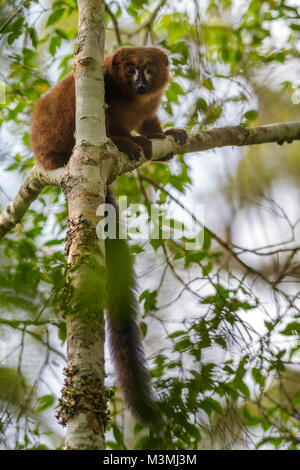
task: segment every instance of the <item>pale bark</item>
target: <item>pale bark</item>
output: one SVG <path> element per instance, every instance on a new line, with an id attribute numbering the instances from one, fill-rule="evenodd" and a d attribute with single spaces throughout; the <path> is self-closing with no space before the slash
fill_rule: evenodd
<path id="1" fill-rule="evenodd" d="M 73 64 L 73 73 L 75 77 L 76 101 L 76 146 L 86 142 L 95 145 L 100 145 L 107 140 L 106 134 L 104 104 L 104 36 L 105 32 L 104 27 L 104 2 L 100 0 L 87 1 L 81 0 L 78 3 L 78 30 L 77 47 Z"/>
<path id="2" fill-rule="evenodd" d="M 60 402 L 58 417 L 62 424 L 68 425 L 64 449 L 105 449 L 104 439 L 105 425 L 108 418 L 107 403 L 109 396 L 104 388 L 104 321 L 103 317 L 105 289 L 105 254 L 102 243 L 97 239 L 96 228 L 100 218 L 96 215 L 97 209 L 105 200 L 106 189 L 120 174 L 132 171 L 148 161 L 143 154 L 138 161 L 130 161 L 127 156 L 116 150 L 115 146 L 107 139 L 105 129 L 103 62 L 104 43 L 104 0 L 78 0 L 79 12 L 78 44 L 73 65 L 76 90 L 76 146 L 67 168 L 46 172 L 35 166 L 29 173 L 15 198 L 0 214 L 0 239 L 20 221 L 30 205 L 47 185 L 61 186 L 68 202 L 69 212 L 69 223 L 66 248 L 67 268 L 63 307 L 67 324 L 68 363 L 65 373 L 66 379 Z M 178 145 L 170 135 L 163 140 L 152 140 L 153 154 L 152 160 L 158 160 L 170 154 L 188 154 L 225 146 L 240 146 L 276 142 L 280 144 L 300 139 L 300 122 L 268 125 L 254 128 L 238 127 L 226 127 L 190 134 L 185 145 Z"/>
<path id="3" fill-rule="evenodd" d="M 104 439 L 105 426 L 108 416 L 107 405 L 108 395 L 104 387 L 104 302 L 105 286 L 104 251 L 100 244 L 96 234 L 96 226 L 100 219 L 96 215 L 97 206 L 105 201 L 106 183 L 100 170 L 100 160 L 105 154 L 105 144 L 107 140 L 105 132 L 103 63 L 104 37 L 104 4 L 102 0 L 79 0 L 79 23 L 78 44 L 73 64 L 76 88 L 76 145 L 74 151 L 62 180 L 62 187 L 68 203 L 69 211 L 69 222 L 66 251 L 67 257 L 67 270 L 64 294 L 64 306 L 67 330 L 68 352 L 68 365 L 65 371 L 66 379 L 60 402 L 61 407 L 58 416 L 61 423 L 68 425 L 64 449 L 104 449 L 105 444 Z"/>
<path id="4" fill-rule="evenodd" d="M 54 170 L 49 174 L 36 165 L 29 173 L 25 179 L 17 195 L 6 207 L 0 214 L 0 239 L 18 223 L 20 222 L 28 208 L 35 199 L 37 199 L 44 187 L 48 185 L 53 185 L 60 186 L 63 172 L 64 169 Z"/>
<path id="5" fill-rule="evenodd" d="M 243 146 L 275 142 L 281 144 L 285 142 L 290 143 L 300 139 L 300 122 L 288 122 L 249 128 L 237 126 L 217 128 L 188 135 L 188 139 L 185 145 L 176 144 L 171 136 L 161 140 L 152 140 L 153 152 L 152 161 L 159 160 L 170 153 L 179 154 L 195 153 L 219 147 L 230 146 Z M 76 179 L 77 192 L 82 178 L 86 183 L 91 191 L 97 192 L 101 175 L 102 184 L 111 184 L 118 175 L 131 171 L 148 162 L 144 155 L 137 161 L 130 161 L 127 156 L 115 150 L 111 143 L 104 143 L 101 147 L 102 152 L 101 160 L 92 158 L 90 164 L 78 165 L 74 166 L 74 159 L 72 165 L 72 177 Z M 61 185 L 66 168 L 46 172 L 36 166 L 29 173 L 16 197 L 0 214 L 0 239 L 19 222 L 32 202 L 38 197 L 44 186 L 51 185 Z M 80 211 L 89 209 L 83 205 L 75 205 Z"/>
<path id="6" fill-rule="evenodd" d="M 77 96 L 76 109 L 76 147 L 67 168 L 46 172 L 36 166 L 30 171 L 16 197 L 0 214 L 0 239 L 19 222 L 30 205 L 47 185 L 61 185 L 68 202 L 69 212 L 69 226 L 67 240 L 67 274 L 64 295 L 64 306 L 67 328 L 68 352 L 68 365 L 65 371 L 66 379 L 60 402 L 61 406 L 58 417 L 62 424 L 69 424 L 64 445 L 66 449 L 103 449 L 105 425 L 108 417 L 107 408 L 108 395 L 104 388 L 104 324 L 103 317 L 105 286 L 105 252 L 96 235 L 96 229 L 99 219 L 96 214 L 98 206 L 105 201 L 106 188 L 119 175 L 131 171 L 148 162 L 143 154 L 138 161 L 130 161 L 126 155 L 116 150 L 115 146 L 105 137 L 105 126 L 102 52 L 104 35 L 103 14 L 103 2 L 99 0 L 80 0 L 79 5 L 79 46 L 75 55 L 74 70 Z M 153 154 L 152 160 L 159 160 L 167 155 L 193 153 L 224 146 L 240 146 L 276 142 L 280 144 L 300 139 L 300 122 L 291 122 L 251 128 L 241 127 L 218 128 L 189 135 L 185 145 L 178 145 L 170 135 L 163 140 L 152 140 Z"/>

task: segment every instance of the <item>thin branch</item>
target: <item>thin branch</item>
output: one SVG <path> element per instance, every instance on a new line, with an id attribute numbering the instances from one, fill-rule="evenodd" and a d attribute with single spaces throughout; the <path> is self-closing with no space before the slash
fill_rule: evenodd
<path id="1" fill-rule="evenodd" d="M 0 239 L 17 224 L 21 221 L 25 213 L 33 201 L 38 197 L 45 186 L 50 185 L 59 186 L 61 183 L 61 177 L 64 172 L 64 168 L 52 171 L 48 173 L 37 166 L 35 166 L 29 173 L 25 179 L 17 195 L 6 207 L 0 214 Z"/>
<path id="2" fill-rule="evenodd" d="M 153 155 L 152 160 L 160 160 L 170 154 L 183 154 L 194 153 L 216 148 L 231 146 L 241 146 L 254 145 L 273 142 L 281 145 L 286 142 L 290 143 L 296 140 L 300 140 L 300 121 L 288 122 L 255 127 L 229 126 L 211 129 L 207 131 L 202 131 L 189 135 L 185 144 L 181 145 L 175 142 L 172 136 L 169 136 L 164 139 L 153 139 L 152 142 Z M 122 158 L 118 158 L 119 170 L 119 175 L 131 171 L 136 168 L 149 161 L 143 156 L 137 161 L 130 161 L 124 154 L 118 153 Z M 114 166 L 111 167 L 112 173 L 115 169 Z"/>
<path id="3" fill-rule="evenodd" d="M 13 11 L 7 18 L 0 26 L 0 33 L 2 33 L 2 32 L 7 25 L 14 19 L 23 8 L 29 0 L 24 0 L 20 5 L 13 10 Z"/>
<path id="4" fill-rule="evenodd" d="M 251 145 L 274 142 L 280 144 L 286 142 L 290 143 L 295 140 L 300 140 L 300 121 L 296 121 L 249 128 L 238 126 L 232 126 L 217 128 L 189 135 L 187 141 L 183 146 L 175 142 L 173 137 L 169 136 L 164 139 L 152 139 L 153 156 L 151 160 L 155 161 L 163 158 L 171 153 L 176 154 L 182 154 L 200 152 L 205 150 L 228 146 L 238 146 Z M 48 185 L 60 186 L 62 178 L 65 172 L 65 168 L 61 168 L 57 170 L 46 172 L 36 166 L 29 172 L 19 192 L 12 202 L 0 213 L 0 239 L 19 222 L 32 202 L 37 198 L 44 187 Z M 143 154 L 138 161 L 132 161 L 124 154 L 116 150 L 115 146 L 111 142 L 111 149 L 110 168 L 107 169 L 107 184 L 111 184 L 115 180 L 118 175 L 132 171 L 145 163 L 149 162 Z M 214 235 L 214 237 L 221 245 L 225 243 Z"/>
<path id="5" fill-rule="evenodd" d="M 213 240 L 214 240 L 228 252 L 246 271 L 251 273 L 261 278 L 266 284 L 271 282 L 266 278 L 258 271 L 244 262 L 235 252 L 229 244 L 228 244 L 216 234 L 207 227 L 202 224 L 198 219 L 196 219 L 195 215 L 191 212 L 177 199 L 168 191 L 165 188 L 154 181 L 144 176 L 140 177 L 145 181 L 146 181 L 157 189 L 158 189 L 165 193 L 189 214 L 197 224 L 204 228 Z"/>
<path id="6" fill-rule="evenodd" d="M 117 41 L 119 46 L 123 45 L 122 44 L 121 33 L 119 27 L 118 21 L 116 17 L 112 11 L 111 11 L 110 7 L 106 2 L 105 4 L 105 11 L 107 12 L 111 19 L 113 24 L 116 36 Z"/>
<path id="7" fill-rule="evenodd" d="M 286 142 L 290 143 L 296 140 L 300 140 L 300 121 L 295 122 L 279 123 L 255 127 L 231 126 L 216 128 L 190 135 L 185 145 L 176 144 L 176 153 L 189 153 L 227 146 L 238 146 L 253 145 L 274 142 L 281 145 Z M 158 152 L 158 149 L 155 149 L 155 160 Z"/>
<path id="8" fill-rule="evenodd" d="M 153 12 L 148 20 L 144 24 L 139 27 L 133 32 L 128 35 L 128 38 L 130 38 L 136 35 L 142 31 L 144 29 L 146 29 L 148 32 L 151 27 L 157 16 L 161 8 L 165 5 L 166 1 L 167 0 L 161 0 Z"/>

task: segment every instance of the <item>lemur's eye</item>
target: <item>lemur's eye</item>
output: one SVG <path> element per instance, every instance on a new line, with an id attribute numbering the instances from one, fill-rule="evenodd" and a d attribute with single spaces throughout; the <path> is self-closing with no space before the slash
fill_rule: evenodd
<path id="1" fill-rule="evenodd" d="M 135 67 L 131 66 L 127 66 L 126 69 L 126 75 L 131 76 L 133 76 L 134 75 L 136 71 Z"/>
<path id="2" fill-rule="evenodd" d="M 156 70 L 156 67 L 152 65 L 150 66 L 148 66 L 147 69 L 147 73 L 149 73 L 151 75 L 155 74 Z"/>

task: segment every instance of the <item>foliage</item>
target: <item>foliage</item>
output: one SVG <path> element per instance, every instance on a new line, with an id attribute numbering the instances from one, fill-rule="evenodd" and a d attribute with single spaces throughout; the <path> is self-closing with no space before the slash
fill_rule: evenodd
<path id="1" fill-rule="evenodd" d="M 297 228 L 278 206 L 271 206 L 288 224 L 293 244 L 269 244 L 265 247 L 241 247 L 230 237 L 233 223 L 222 227 L 220 236 L 196 220 L 197 234 L 186 231 L 182 237 L 152 239 L 148 244 L 136 238 L 132 242 L 132 250 L 136 257 L 141 286 L 140 299 L 144 312 L 141 326 L 149 353 L 153 381 L 165 421 L 164 432 L 146 431 L 139 422 L 132 425 L 132 433 L 124 434 L 123 411 L 117 393 L 112 405 L 112 420 L 107 435 L 107 447 L 114 449 L 181 449 L 255 447 L 295 449 L 300 446 L 299 323 L 299 300 L 296 278 L 288 290 L 283 283 L 297 275 Z M 299 107 L 287 106 L 295 92 L 295 75 L 286 73 L 291 67 L 296 69 L 299 56 L 299 9 L 296 2 L 284 0 L 252 0 L 245 3 L 238 0 L 207 0 L 205 8 L 196 0 L 182 2 L 119 0 L 107 3 L 106 14 L 107 33 L 106 48 L 111 51 L 119 45 L 156 44 L 168 50 L 172 65 L 172 78 L 163 102 L 161 117 L 166 127 L 177 125 L 192 131 L 229 123 L 249 126 L 268 114 L 269 106 L 275 106 L 279 117 L 284 113 L 287 121 Z M 63 251 L 67 212 L 65 203 L 58 189 L 46 188 L 38 202 L 34 203 L 21 224 L 0 243 L 1 316 L 0 321 L 1 344 L 5 344 L 5 365 L 0 365 L 1 446 L 9 448 L 54 448 L 60 445 L 61 432 L 52 417 L 62 380 L 60 375 L 64 359 L 65 326 L 59 315 L 63 294 L 65 260 Z M 37 99 L 71 70 L 72 55 L 76 40 L 77 4 L 75 0 L 59 0 L 42 4 L 36 0 L 0 3 L 0 78 L 6 86 L 6 102 L 0 105 L 1 144 L 0 149 L 1 174 L 0 205 L 4 206 L 17 190 L 18 182 L 33 163 L 29 134 L 29 116 Z M 126 194 L 129 204 L 144 203 L 148 219 L 152 202 L 162 211 L 157 221 L 160 235 L 169 227 L 189 226 L 190 216 L 184 195 L 199 184 L 191 158 L 180 156 L 169 164 L 154 163 L 119 178 L 114 189 L 117 196 Z M 253 205 L 253 199 L 264 201 L 274 182 L 282 177 L 294 178 L 300 163 L 285 149 L 271 152 L 262 147 L 239 157 L 238 165 L 230 170 L 226 183 L 219 181 L 218 194 L 230 204 L 230 211 Z M 197 235 L 203 238 L 203 247 L 192 250 L 186 249 L 186 242 L 192 242 Z M 10 394 L 6 394 L 12 372 L 19 376 Z M 207 211 L 213 211 L 214 193 L 208 196 Z M 267 79 L 273 70 L 279 71 L 274 80 Z M 299 156 L 299 145 L 290 146 Z M 128 210 L 129 222 L 135 220 Z M 183 223 L 178 211 L 184 211 Z M 220 207 L 216 216 L 222 218 Z"/>

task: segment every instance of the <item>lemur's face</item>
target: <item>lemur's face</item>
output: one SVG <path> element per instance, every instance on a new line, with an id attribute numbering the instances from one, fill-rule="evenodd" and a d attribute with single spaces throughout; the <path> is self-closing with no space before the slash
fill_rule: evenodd
<path id="1" fill-rule="evenodd" d="M 117 50 L 112 59 L 112 72 L 115 82 L 119 87 L 123 94 L 134 95 L 139 95 L 152 94 L 160 91 L 167 85 L 169 77 L 169 61 L 165 52 L 157 47 L 144 46 L 142 47 L 123 47 Z"/>
<path id="2" fill-rule="evenodd" d="M 155 77 L 157 70 L 155 65 L 150 63 L 142 65 L 135 64 L 131 62 L 128 62 L 125 67 L 125 74 L 129 84 L 132 90 L 138 94 L 145 94 L 151 91 L 153 82 Z"/>

